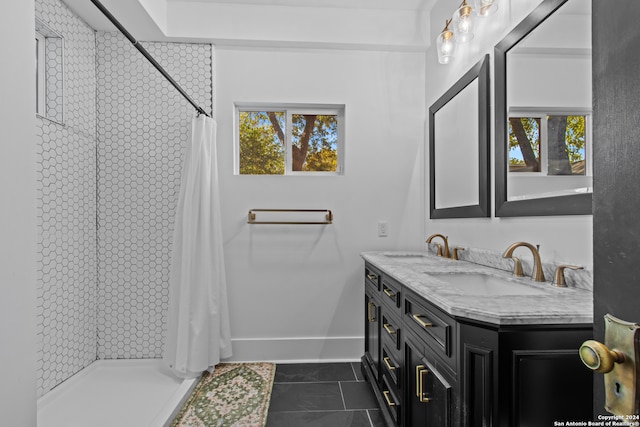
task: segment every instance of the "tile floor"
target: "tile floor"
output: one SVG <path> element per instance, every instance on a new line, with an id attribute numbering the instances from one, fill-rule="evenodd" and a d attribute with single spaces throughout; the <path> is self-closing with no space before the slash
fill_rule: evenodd
<path id="1" fill-rule="evenodd" d="M 363 378 L 359 361 L 352 363 L 327 363 L 283 364 L 277 365 L 266 427 L 386 427 L 370 386 Z"/>

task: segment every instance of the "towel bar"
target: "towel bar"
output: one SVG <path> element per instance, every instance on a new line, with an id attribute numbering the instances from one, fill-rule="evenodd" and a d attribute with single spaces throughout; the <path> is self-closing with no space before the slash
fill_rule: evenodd
<path id="1" fill-rule="evenodd" d="M 331 210 L 325 209 L 251 209 L 248 213 L 248 218 L 247 223 L 252 224 L 296 224 L 294 225 L 303 224 L 332 224 L 333 216 Z M 297 213 L 310 213 L 321 212 L 325 213 L 324 220 L 318 221 L 283 221 L 277 220 L 261 221 L 256 219 L 256 212 Z"/>

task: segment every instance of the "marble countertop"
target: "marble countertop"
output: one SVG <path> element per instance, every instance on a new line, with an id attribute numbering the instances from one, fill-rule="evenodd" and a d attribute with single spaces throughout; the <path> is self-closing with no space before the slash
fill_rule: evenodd
<path id="1" fill-rule="evenodd" d="M 465 318 L 501 325 L 554 324 L 580 324 L 593 322 L 593 295 L 591 291 L 572 287 L 561 288 L 554 286 L 549 282 L 536 282 L 528 277 L 514 278 L 510 272 L 464 261 L 456 261 L 436 256 L 428 252 L 368 252 L 360 253 L 363 259 L 454 317 Z M 459 276 L 478 273 L 498 280 L 503 284 L 500 291 L 495 291 L 478 283 L 478 288 L 467 286 L 456 287 L 449 282 Z M 512 292 L 509 285 L 513 285 Z"/>

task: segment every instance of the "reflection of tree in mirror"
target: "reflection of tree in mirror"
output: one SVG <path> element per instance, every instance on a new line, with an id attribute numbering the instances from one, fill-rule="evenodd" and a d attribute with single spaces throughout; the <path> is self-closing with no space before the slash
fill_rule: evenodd
<path id="1" fill-rule="evenodd" d="M 509 122 L 509 172 L 541 172 L 540 157 L 543 147 L 547 157 L 547 175 L 585 175 L 585 115 L 548 115 L 541 117 L 510 117 Z M 546 144 L 541 143 L 541 129 L 546 130 Z"/>
<path id="2" fill-rule="evenodd" d="M 585 124 L 586 120 L 584 115 L 569 115 L 565 116 L 548 116 L 549 128 L 549 145 L 551 146 L 554 139 L 558 149 L 559 157 L 558 162 L 561 166 L 557 166 L 552 165 L 551 156 L 549 160 L 549 175 L 585 175 Z M 556 138 L 552 138 L 554 134 L 551 129 L 552 121 L 557 128 Z"/>
<path id="3" fill-rule="evenodd" d="M 285 112 L 240 112 L 239 128 L 240 140 L 240 174 L 283 174 L 285 169 L 284 160 L 284 154 L 286 150 L 287 132 L 285 121 L 286 116 Z M 337 171 L 337 145 L 338 141 L 337 122 L 337 116 L 333 115 L 309 114 L 291 114 L 291 128 L 288 135 L 291 142 L 291 171 Z"/>
<path id="4" fill-rule="evenodd" d="M 535 172 L 540 172 L 540 119 L 531 117 L 513 117 L 509 119 L 509 171 L 514 172 L 518 171 Z"/>

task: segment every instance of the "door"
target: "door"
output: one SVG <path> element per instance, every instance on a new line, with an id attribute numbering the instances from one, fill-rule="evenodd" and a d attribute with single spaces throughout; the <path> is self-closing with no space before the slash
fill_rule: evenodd
<path id="1" fill-rule="evenodd" d="M 371 379 L 372 383 L 376 383 L 379 377 L 380 355 L 380 304 L 368 289 L 365 290 L 365 356 L 375 377 Z"/>
<path id="2" fill-rule="evenodd" d="M 636 0 L 592 0 L 593 39 L 594 154 L 593 240 L 594 246 L 594 338 L 602 343 L 604 339 L 604 325 L 603 316 L 607 313 L 629 322 L 640 323 L 640 76 L 640 27 L 637 22 L 640 15 L 640 3 Z M 603 378 L 601 374 L 594 374 L 594 415 L 605 414 Z"/>
<path id="3" fill-rule="evenodd" d="M 406 333 L 404 341 L 405 373 L 405 389 L 406 393 L 404 398 L 405 408 L 405 422 L 407 427 L 448 427 L 452 425 L 451 420 L 453 401 L 453 389 L 446 378 L 435 367 L 435 362 L 428 356 L 424 354 L 423 345 L 418 345 L 410 335 Z"/>

